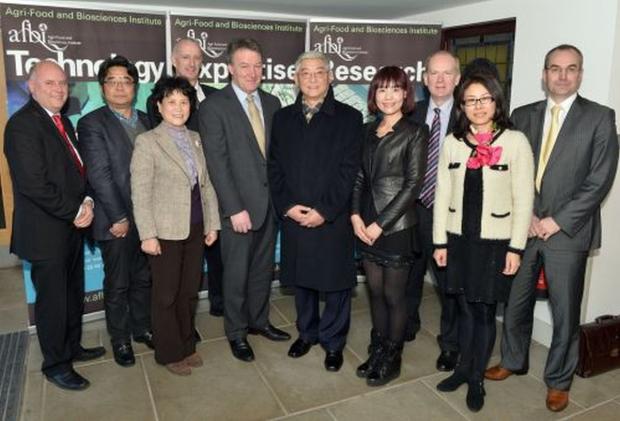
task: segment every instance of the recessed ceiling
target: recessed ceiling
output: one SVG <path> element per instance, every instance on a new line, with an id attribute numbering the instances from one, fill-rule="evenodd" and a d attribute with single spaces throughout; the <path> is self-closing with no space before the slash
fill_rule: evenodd
<path id="1" fill-rule="evenodd" d="M 416 14 L 473 3 L 481 2 L 481 0 L 207 0 L 176 0 L 172 2 L 168 0 L 129 0 L 129 3 L 147 6 L 156 6 L 170 9 L 179 8 L 216 9 L 247 11 L 259 13 L 296 15 L 304 17 L 328 17 L 354 19 L 369 19 L 386 20 L 397 19 Z M 128 1 L 124 0 L 109 0 L 105 3 L 119 3 L 126 10 Z M 96 3 L 87 0 L 78 2 L 82 7 L 86 3 Z M 96 2 L 101 4 L 101 0 Z"/>

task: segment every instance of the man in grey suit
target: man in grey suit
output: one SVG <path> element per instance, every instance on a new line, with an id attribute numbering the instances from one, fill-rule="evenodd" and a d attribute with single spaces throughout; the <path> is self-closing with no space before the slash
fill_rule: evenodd
<path id="1" fill-rule="evenodd" d="M 601 247 L 600 205 L 610 189 L 616 172 L 619 150 L 614 111 L 577 95 L 583 72 L 583 56 L 575 46 L 563 44 L 554 48 L 546 54 L 542 77 L 548 99 L 521 107 L 514 111 L 512 119 L 516 127 L 525 133 L 531 143 L 536 163 L 536 193 L 528 243 L 506 307 L 501 347 L 502 357 L 500 364 L 487 370 L 485 377 L 491 380 L 503 380 L 512 374 L 523 374 L 527 372 L 535 299 L 535 285 L 541 266 L 544 266 L 549 292 L 549 302 L 553 318 L 553 336 L 543 378 L 548 388 L 546 404 L 550 411 L 561 411 L 568 405 L 569 391 L 578 360 L 580 310 L 588 251 Z"/>
<path id="2" fill-rule="evenodd" d="M 201 138 L 205 148 L 210 177 L 217 193 L 222 221 L 221 238 L 221 250 L 224 267 L 223 280 L 224 314 L 225 331 L 234 356 L 243 361 L 251 361 L 255 358 L 252 349 L 246 338 L 247 334 L 259 334 L 271 340 L 289 340 L 291 335 L 272 326 L 268 319 L 270 290 L 273 273 L 276 230 L 274 213 L 269 195 L 265 156 L 268 148 L 273 115 L 280 107 L 280 102 L 276 97 L 258 89 L 262 79 L 263 54 L 260 46 L 254 39 L 239 39 L 231 42 L 227 48 L 228 69 L 232 81 L 225 88 L 212 94 L 203 101 L 199 110 L 199 122 Z"/>
<path id="3" fill-rule="evenodd" d="M 98 74 L 98 79 L 106 105 L 84 116 L 78 123 L 79 146 L 87 169 L 87 175 L 92 194 L 96 201 L 95 213 L 92 234 L 100 246 L 104 265 L 104 303 L 107 327 L 111 340 L 115 362 L 126 367 L 136 364 L 131 342 L 131 336 L 137 342 L 141 342 L 152 348 L 150 300 L 151 296 L 151 279 L 146 256 L 141 250 L 137 231 L 134 222 L 130 188 L 130 163 L 136 137 L 151 128 L 148 116 L 134 107 L 138 78 L 138 72 L 135 65 L 122 56 L 107 59 L 101 64 Z"/>

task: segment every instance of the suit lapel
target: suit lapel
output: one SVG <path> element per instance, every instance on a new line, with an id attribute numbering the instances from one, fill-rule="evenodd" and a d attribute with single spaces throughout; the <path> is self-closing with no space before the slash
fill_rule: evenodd
<path id="1" fill-rule="evenodd" d="M 532 138 L 530 140 L 534 154 L 535 158 L 535 165 L 537 169 L 540 155 L 540 149 L 542 141 L 544 123 L 546 106 L 546 102 L 542 101 L 537 104 L 532 110 L 530 116 L 530 120 L 531 134 Z"/>
<path id="2" fill-rule="evenodd" d="M 129 148 L 130 151 L 133 151 L 133 145 L 126 132 L 122 126 L 122 124 L 109 108 L 106 107 L 106 113 L 105 111 L 106 121 L 106 125 L 113 133 L 113 139 L 122 139 L 122 143 Z"/>
<path id="3" fill-rule="evenodd" d="M 259 87 L 258 91 L 261 101 L 261 105 L 263 117 L 264 124 L 265 138 L 265 151 L 268 151 L 270 140 L 271 127 L 271 123 L 272 119 L 268 118 L 273 114 L 274 110 L 272 110 L 266 95 Z"/>
<path id="4" fill-rule="evenodd" d="M 164 152 L 167 155 L 178 165 L 189 178 L 191 176 L 184 160 L 179 152 L 177 147 L 172 138 L 170 134 L 167 133 L 167 129 L 162 122 L 155 130 L 156 135 L 155 140 Z"/>

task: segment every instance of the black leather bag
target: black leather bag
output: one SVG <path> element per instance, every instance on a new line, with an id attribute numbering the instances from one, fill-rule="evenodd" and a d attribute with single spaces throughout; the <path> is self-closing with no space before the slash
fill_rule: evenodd
<path id="1" fill-rule="evenodd" d="M 580 347 L 579 360 L 576 374 L 582 377 L 589 377 L 618 368 L 620 368 L 620 316 L 605 315 L 596 318 L 594 322 L 580 325 Z"/>

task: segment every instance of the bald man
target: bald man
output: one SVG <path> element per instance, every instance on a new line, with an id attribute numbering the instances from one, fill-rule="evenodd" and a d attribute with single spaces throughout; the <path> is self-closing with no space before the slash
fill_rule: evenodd
<path id="1" fill-rule="evenodd" d="M 6 124 L 4 149 L 13 183 L 14 205 L 11 252 L 32 263 L 31 276 L 36 291 L 35 320 L 39 342 L 43 356 L 42 371 L 49 381 L 59 387 L 70 390 L 83 390 L 89 386 L 89 381 L 73 370 L 72 362 L 98 358 L 106 352 L 103 347 L 87 349 L 80 346 L 84 292 L 83 229 L 92 224 L 94 203 L 86 194 L 85 168 L 76 147 L 77 140 L 71 122 L 60 114 L 68 96 L 68 80 L 62 68 L 50 61 L 42 61 L 32 68 L 27 84 L 31 95 L 30 101 L 14 114 Z"/>

